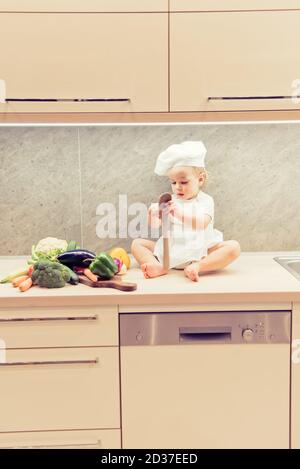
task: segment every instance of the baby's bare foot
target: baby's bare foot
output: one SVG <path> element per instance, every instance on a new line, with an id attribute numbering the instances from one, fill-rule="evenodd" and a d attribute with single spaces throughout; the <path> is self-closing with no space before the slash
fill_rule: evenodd
<path id="1" fill-rule="evenodd" d="M 167 272 L 160 263 L 145 263 L 141 265 L 141 268 L 143 272 L 145 278 L 152 278 L 160 276 L 166 274 Z"/>
<path id="2" fill-rule="evenodd" d="M 197 262 L 193 262 L 193 263 L 187 266 L 184 270 L 185 275 L 190 279 L 193 281 L 198 281 L 199 279 L 199 263 Z"/>

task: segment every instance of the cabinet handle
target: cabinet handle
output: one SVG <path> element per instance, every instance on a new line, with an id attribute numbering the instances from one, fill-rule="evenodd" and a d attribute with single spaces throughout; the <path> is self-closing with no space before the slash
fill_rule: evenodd
<path id="1" fill-rule="evenodd" d="M 97 364 L 99 361 L 97 357 L 96 359 L 84 360 L 77 360 L 47 361 L 43 361 L 23 362 L 14 362 L 0 363 L 0 367 L 11 366 L 18 366 L 39 365 L 46 365 L 59 364 L 63 365 L 76 364 Z"/>
<path id="2" fill-rule="evenodd" d="M 45 317 L 25 318 L 2 318 L 0 319 L 0 323 L 13 322 L 24 322 L 45 321 L 66 321 L 64 320 L 70 321 L 95 320 L 99 319 L 98 318 L 98 314 L 93 316 L 79 316 L 71 317 L 73 316 L 61 317 Z"/>
<path id="3" fill-rule="evenodd" d="M 69 444 L 68 443 L 60 444 L 39 445 L 31 445 L 13 446 L 5 447 L 3 448 L 10 449 L 8 448 L 15 449 L 20 449 L 41 448 L 45 448 L 64 447 L 66 446 L 71 447 L 76 447 L 81 446 L 79 447 L 92 446 L 101 447 L 102 445 L 101 439 L 96 441 L 98 442 L 77 443 L 73 443 Z"/>
<path id="4" fill-rule="evenodd" d="M 226 96 L 212 97 L 208 97 L 207 99 L 208 101 L 213 100 L 265 100 L 267 99 L 271 100 L 278 99 L 291 99 L 300 98 L 300 96 L 297 95 L 293 96 L 285 96 L 275 95 L 273 96 Z"/>
<path id="5" fill-rule="evenodd" d="M 129 98 L 7 98 L 6 97 L 5 102 L 128 102 L 132 100 Z"/>

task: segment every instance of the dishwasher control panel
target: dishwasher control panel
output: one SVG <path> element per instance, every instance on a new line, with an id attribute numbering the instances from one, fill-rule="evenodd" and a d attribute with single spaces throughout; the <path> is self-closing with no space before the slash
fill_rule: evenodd
<path id="1" fill-rule="evenodd" d="M 241 332 L 243 338 L 245 342 L 253 342 L 251 341 L 259 342 L 263 342 L 267 340 L 268 338 L 266 335 L 265 328 L 265 323 L 264 319 L 259 321 L 253 322 L 254 321 L 249 321 L 246 323 L 241 322 L 239 325 Z M 269 334 L 269 338 L 270 340 L 271 338 L 270 342 L 271 341 L 275 340 L 276 334 L 274 330 Z M 266 328 L 269 330 L 269 327 Z"/>
<path id="2" fill-rule="evenodd" d="M 192 344 L 210 343 L 253 344 L 276 343 L 290 343 L 291 331 L 291 311 L 245 311 L 209 312 L 147 313 L 120 313 L 120 338 L 121 346 L 138 345 L 153 345 Z"/>

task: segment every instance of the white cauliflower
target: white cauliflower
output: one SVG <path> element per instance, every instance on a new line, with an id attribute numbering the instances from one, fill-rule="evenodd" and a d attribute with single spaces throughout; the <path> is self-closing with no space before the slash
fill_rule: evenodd
<path id="1" fill-rule="evenodd" d="M 52 237 L 48 237 L 39 241 L 36 246 L 32 246 L 32 256 L 29 263 L 34 263 L 41 259 L 47 259 L 51 261 L 55 261 L 58 255 L 66 251 L 68 247 L 68 242 L 65 240 L 59 239 Z"/>
<path id="2" fill-rule="evenodd" d="M 35 247 L 35 251 L 41 253 L 48 254 L 52 251 L 54 250 L 58 250 L 62 252 L 65 252 L 68 246 L 68 242 L 65 240 L 59 239 L 52 237 L 48 237 L 39 241 L 37 245 Z"/>

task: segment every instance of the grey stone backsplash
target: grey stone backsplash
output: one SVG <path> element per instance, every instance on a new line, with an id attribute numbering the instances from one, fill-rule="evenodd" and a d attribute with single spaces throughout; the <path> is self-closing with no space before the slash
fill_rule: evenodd
<path id="1" fill-rule="evenodd" d="M 38 240 L 47 236 L 76 240 L 85 248 L 96 251 L 105 250 L 117 244 L 130 249 L 131 239 L 99 239 L 96 230 L 102 217 L 96 210 L 100 203 L 112 203 L 116 208 L 117 219 L 119 215 L 119 195 L 127 195 L 129 205 L 135 203 L 149 204 L 157 201 L 160 193 L 170 190 L 167 179 L 154 175 L 153 171 L 157 155 L 169 145 L 186 140 L 203 140 L 207 148 L 206 166 L 209 173 L 209 179 L 205 191 L 215 198 L 215 227 L 222 231 L 225 239 L 237 239 L 244 251 L 280 251 L 300 249 L 300 189 L 299 185 L 300 163 L 300 123 L 256 123 L 252 124 L 181 125 L 93 126 L 0 127 L 0 192 L 1 240 L 0 255 L 27 255 Z M 134 219 L 132 214 L 127 221 Z M 116 226 L 118 235 L 118 220 Z"/>

